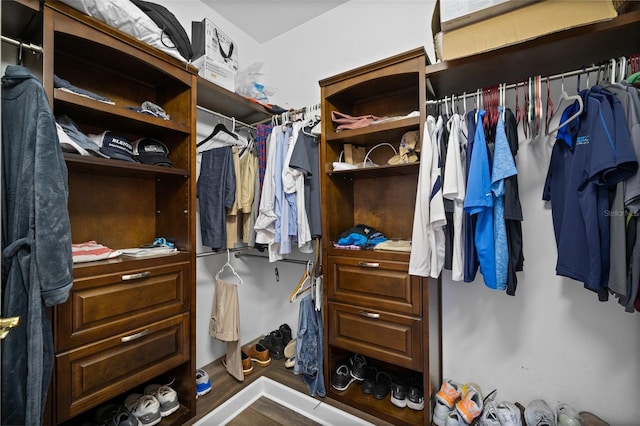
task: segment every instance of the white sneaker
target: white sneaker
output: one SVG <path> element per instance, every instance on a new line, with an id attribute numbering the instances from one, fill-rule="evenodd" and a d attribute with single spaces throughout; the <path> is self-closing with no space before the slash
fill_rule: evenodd
<path id="1" fill-rule="evenodd" d="M 556 426 L 555 416 L 552 410 L 544 400 L 538 399 L 530 402 L 525 409 L 525 420 L 527 426 Z"/>
<path id="2" fill-rule="evenodd" d="M 565 403 L 559 403 L 556 409 L 556 421 L 558 426 L 582 426 L 584 422 L 581 416 L 569 405 Z"/>
<path id="3" fill-rule="evenodd" d="M 160 404 L 154 396 L 150 395 L 130 394 L 125 400 L 124 406 L 137 418 L 141 425 L 146 426 L 152 426 L 160 423 L 162 417 L 160 413 Z"/>
<path id="4" fill-rule="evenodd" d="M 198 369 L 196 372 L 196 398 L 203 395 L 207 394 L 211 389 L 211 383 L 207 372 L 202 369 Z"/>
<path id="5" fill-rule="evenodd" d="M 514 404 L 508 401 L 504 401 L 497 404 L 496 407 L 498 418 L 502 426 L 522 426 L 522 422 L 521 413 L 520 409 Z"/>
<path id="6" fill-rule="evenodd" d="M 160 411 L 161 417 L 165 417 L 175 412 L 180 408 L 180 404 L 177 395 L 176 391 L 167 385 L 152 384 L 147 386 L 144 390 L 145 394 L 154 396 L 158 401 L 160 405 Z"/>
<path id="7" fill-rule="evenodd" d="M 484 408 L 479 420 L 478 424 L 481 426 L 501 426 L 501 423 L 498 417 L 496 405 L 493 401 L 490 400 L 484 404 Z"/>
<path id="8" fill-rule="evenodd" d="M 454 409 L 448 413 L 446 420 L 446 426 L 467 426 L 467 424 L 464 420 L 462 416 L 458 411 Z"/>

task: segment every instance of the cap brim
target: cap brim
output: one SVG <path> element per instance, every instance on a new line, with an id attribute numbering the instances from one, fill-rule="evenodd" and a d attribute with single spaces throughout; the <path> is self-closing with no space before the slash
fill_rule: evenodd
<path id="1" fill-rule="evenodd" d="M 111 159 L 115 159 L 130 162 L 136 162 L 133 158 L 120 153 L 111 151 L 112 150 L 104 150 L 102 147 L 99 151 L 106 155 Z"/>
<path id="2" fill-rule="evenodd" d="M 173 167 L 172 163 L 166 156 L 158 154 L 139 154 L 137 157 L 138 161 L 145 164 L 154 165 L 160 166 Z"/>

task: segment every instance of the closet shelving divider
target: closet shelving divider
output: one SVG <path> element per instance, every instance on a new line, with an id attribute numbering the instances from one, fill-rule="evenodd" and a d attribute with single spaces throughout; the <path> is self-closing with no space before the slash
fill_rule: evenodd
<path id="1" fill-rule="evenodd" d="M 225 88 L 198 76 L 197 81 L 197 105 L 235 119 L 245 123 L 252 124 L 260 122 L 271 117 L 271 115 L 263 106 L 248 100 L 242 96 L 230 91 Z"/>

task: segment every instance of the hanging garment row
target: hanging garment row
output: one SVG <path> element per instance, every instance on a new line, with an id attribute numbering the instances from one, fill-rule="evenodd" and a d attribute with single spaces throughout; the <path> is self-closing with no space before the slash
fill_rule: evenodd
<path id="1" fill-rule="evenodd" d="M 298 120 L 276 126 L 260 124 L 250 129 L 247 143 L 242 142 L 243 137 L 234 130 L 234 120 L 223 116 L 231 122 L 231 129 L 223 122 L 216 123 L 209 135 L 197 143 L 199 155 L 197 189 L 199 204 L 202 244 L 216 251 L 237 247 L 255 247 L 262 251 L 268 248 L 270 261 L 280 260 L 291 253 L 291 245 L 294 241 L 302 252 L 312 252 L 312 239 L 321 236 L 318 155 L 318 136 L 310 131 L 320 120 L 315 112 L 300 115 Z"/>

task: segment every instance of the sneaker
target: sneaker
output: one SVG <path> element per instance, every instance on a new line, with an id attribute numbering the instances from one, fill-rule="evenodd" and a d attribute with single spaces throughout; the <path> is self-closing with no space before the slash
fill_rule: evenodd
<path id="1" fill-rule="evenodd" d="M 162 417 L 160 413 L 160 404 L 154 396 L 150 395 L 130 394 L 125 400 L 125 408 L 134 415 L 142 426 L 152 426 L 160 423 Z"/>
<path id="2" fill-rule="evenodd" d="M 482 413 L 479 419 L 478 426 L 502 426 L 498 416 L 496 404 L 491 400 L 484 404 L 484 408 Z"/>
<path id="3" fill-rule="evenodd" d="M 343 391 L 347 389 L 351 383 L 352 383 L 356 380 L 350 374 L 349 366 L 343 363 L 338 366 L 334 374 L 332 382 L 332 387 L 339 391 Z"/>
<path id="4" fill-rule="evenodd" d="M 365 374 L 367 366 L 367 360 L 363 355 L 359 354 L 352 354 L 350 358 L 351 369 L 350 370 L 352 377 L 359 381 L 363 381 L 365 377 Z"/>
<path id="5" fill-rule="evenodd" d="M 211 383 L 207 372 L 199 368 L 196 372 L 196 398 L 200 396 L 204 395 L 211 391 Z"/>
<path id="6" fill-rule="evenodd" d="M 278 360 L 283 358 L 284 346 L 283 336 L 281 330 L 274 330 L 268 335 L 261 339 L 258 343 L 268 349 L 272 358 Z"/>
<path id="7" fill-rule="evenodd" d="M 279 330 L 282 336 L 283 340 L 283 346 L 286 346 L 292 339 L 292 331 L 289 325 L 285 323 L 280 326 L 278 330 Z"/>
<path id="8" fill-rule="evenodd" d="M 432 422 L 438 426 L 444 426 L 446 423 L 447 417 L 450 412 L 455 409 L 455 403 L 461 399 L 462 386 L 453 380 L 445 379 L 442 384 L 440 389 L 435 396 L 435 404 Z"/>
<path id="9" fill-rule="evenodd" d="M 258 343 L 245 348 L 244 349 L 245 352 L 252 361 L 256 362 L 259 366 L 263 367 L 267 366 L 271 364 L 271 359 L 269 349 Z"/>
<path id="10" fill-rule="evenodd" d="M 293 338 L 290 342 L 285 345 L 284 350 L 284 356 L 285 358 L 289 358 L 295 355 L 296 354 L 297 344 L 297 340 Z"/>
<path id="11" fill-rule="evenodd" d="M 503 401 L 495 405 L 499 419 L 502 426 L 522 426 L 522 415 L 520 409 L 514 404 L 508 401 Z"/>
<path id="12" fill-rule="evenodd" d="M 554 413 L 547 403 L 544 400 L 538 399 L 530 402 L 525 409 L 524 415 L 527 426 L 556 426 L 555 417 Z"/>
<path id="13" fill-rule="evenodd" d="M 140 426 L 141 424 L 139 420 L 130 412 L 123 407 L 119 407 L 121 408 L 113 415 L 112 420 L 110 424 L 112 426 Z"/>
<path id="14" fill-rule="evenodd" d="M 285 367 L 288 368 L 292 368 L 295 366 L 296 356 L 294 355 L 292 356 L 287 358 L 285 362 Z"/>
<path id="15" fill-rule="evenodd" d="M 467 426 L 467 424 L 464 420 L 461 415 L 458 411 L 454 409 L 454 410 L 450 411 L 447 416 L 445 425 L 448 426 Z"/>
<path id="16" fill-rule="evenodd" d="M 424 409 L 424 395 L 423 388 L 421 383 L 414 383 L 410 385 L 407 397 L 407 406 L 411 409 L 421 411 Z"/>
<path id="17" fill-rule="evenodd" d="M 475 418 L 477 418 L 482 413 L 484 406 L 482 395 L 477 387 L 473 385 L 467 384 L 463 386 L 463 396 L 455 405 L 456 409 L 467 424 L 471 424 Z"/>
<path id="18" fill-rule="evenodd" d="M 123 406 L 118 404 L 108 404 L 99 407 L 95 413 L 94 424 L 100 426 L 139 426 L 139 421 L 134 415 Z"/>
<path id="19" fill-rule="evenodd" d="M 376 382 L 376 378 L 379 371 L 376 367 L 371 366 L 366 369 L 364 380 L 361 383 L 361 389 L 364 394 L 372 394 L 375 387 Z"/>
<path id="20" fill-rule="evenodd" d="M 583 426 L 584 422 L 581 416 L 569 405 L 565 403 L 560 403 L 556 408 L 556 422 L 558 426 Z"/>
<path id="21" fill-rule="evenodd" d="M 167 385 L 151 384 L 144 389 L 145 394 L 154 396 L 160 404 L 160 411 L 161 417 L 165 417 L 175 412 L 180 408 L 180 404 L 177 395 L 176 391 Z"/>
<path id="22" fill-rule="evenodd" d="M 405 408 L 407 405 L 408 384 L 403 380 L 396 380 L 391 386 L 391 395 L 390 399 L 392 404 L 400 408 Z"/>
<path id="23" fill-rule="evenodd" d="M 585 425 L 586 426 L 610 426 L 609 423 L 608 423 L 593 413 L 588 411 L 580 411 L 579 414 L 583 420 Z"/>
<path id="24" fill-rule="evenodd" d="M 381 400 L 385 399 L 390 389 L 391 385 L 393 381 L 393 377 L 387 372 L 383 371 L 378 371 L 376 378 L 376 382 L 375 386 L 373 390 L 373 395 L 375 399 Z"/>

